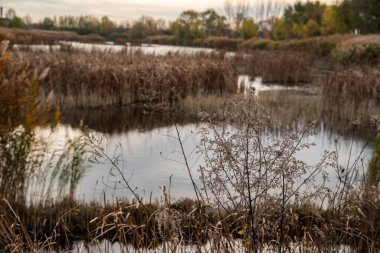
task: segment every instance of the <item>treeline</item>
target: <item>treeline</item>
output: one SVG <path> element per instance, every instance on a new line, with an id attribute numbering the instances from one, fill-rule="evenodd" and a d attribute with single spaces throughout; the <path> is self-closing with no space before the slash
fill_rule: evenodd
<path id="1" fill-rule="evenodd" d="M 301 38 L 323 35 L 340 34 L 363 34 L 376 33 L 380 32 L 380 1 L 376 0 L 343 0 L 339 5 L 328 5 L 315 2 L 297 3 L 285 9 L 283 17 L 276 19 L 271 27 L 271 35 L 274 39 Z"/>
<path id="2" fill-rule="evenodd" d="M 225 0 L 225 16 L 211 9 L 201 12 L 190 10 L 183 11 L 177 19 L 171 22 L 160 19 L 144 16 L 133 22 L 116 23 L 106 16 L 100 18 L 90 15 L 77 17 L 73 16 L 46 17 L 38 23 L 32 23 L 29 16 L 23 18 L 19 17 L 13 9 L 8 10 L 4 18 L 0 22 L 1 26 L 9 27 L 63 31 L 72 31 L 81 35 L 98 34 L 110 40 L 122 43 L 127 42 L 146 42 L 183 45 L 199 45 L 212 38 L 228 40 L 244 40 L 256 37 L 272 39 L 306 38 L 315 36 L 337 34 L 361 34 L 376 33 L 380 31 L 380 0 L 343 0 L 339 4 L 329 5 L 319 2 L 299 2 L 292 5 L 286 5 L 280 0 L 270 0 L 253 6 L 249 6 L 249 1 L 233 0 Z"/>

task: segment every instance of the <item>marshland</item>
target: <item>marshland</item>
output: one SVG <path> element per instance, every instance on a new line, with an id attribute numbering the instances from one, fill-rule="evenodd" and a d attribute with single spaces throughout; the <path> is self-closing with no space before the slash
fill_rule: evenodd
<path id="1" fill-rule="evenodd" d="M 144 16 L 135 22 L 118 24 L 107 17 L 85 16 L 46 17 L 37 24 L 19 17 L 12 8 L 0 20 L 0 241 L 0 252 L 378 252 L 380 248 L 380 70 L 380 53 L 379 18 L 375 1 L 345 0 L 335 4 L 312 2 L 290 4 L 280 1 L 231 1 L 224 1 L 224 15 L 214 11 L 185 11 L 166 26 L 164 21 Z"/>

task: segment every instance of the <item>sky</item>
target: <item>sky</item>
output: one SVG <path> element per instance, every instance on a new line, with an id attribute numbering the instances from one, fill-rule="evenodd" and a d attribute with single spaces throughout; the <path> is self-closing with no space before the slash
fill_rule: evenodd
<path id="1" fill-rule="evenodd" d="M 0 0 L 0 4 L 6 11 L 9 7 L 15 9 L 17 15 L 22 17 L 29 14 L 33 21 L 38 21 L 47 16 L 53 16 L 72 15 L 77 16 L 82 15 L 107 16 L 113 20 L 119 22 L 127 20 L 131 21 L 136 19 L 143 15 L 146 15 L 167 20 L 175 20 L 183 10 L 190 9 L 202 11 L 208 8 L 213 8 L 219 11 L 223 12 L 223 0 Z"/>
<path id="2" fill-rule="evenodd" d="M 79 16 L 80 15 L 93 15 L 98 17 L 107 16 L 112 20 L 117 22 L 132 21 L 137 19 L 143 15 L 151 16 L 155 18 L 161 18 L 170 21 L 174 20 L 179 16 L 182 11 L 190 9 L 198 11 L 203 11 L 209 8 L 213 8 L 220 13 L 223 13 L 223 6 L 224 0 L 0 0 L 0 6 L 3 6 L 5 12 L 8 8 L 13 8 L 18 16 L 22 17 L 29 15 L 32 19 L 32 21 L 37 22 L 48 16 L 49 17 L 67 15 Z M 261 0 L 251 0 L 251 4 L 256 1 Z M 284 1 L 297 1 L 295 0 L 281 0 Z M 335 0 L 323 0 L 326 1 L 337 1 Z"/>

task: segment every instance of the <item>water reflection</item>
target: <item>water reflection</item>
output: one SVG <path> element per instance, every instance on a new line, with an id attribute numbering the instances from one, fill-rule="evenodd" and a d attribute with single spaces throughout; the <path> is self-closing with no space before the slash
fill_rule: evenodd
<path id="1" fill-rule="evenodd" d="M 160 194 L 160 186 L 164 185 L 168 186 L 171 178 L 171 196 L 176 198 L 185 197 L 195 197 L 184 165 L 178 141 L 176 139 L 174 128 L 167 117 L 161 114 L 147 114 L 140 111 L 141 115 L 136 111 L 126 111 L 115 115 L 111 117 L 121 117 L 122 119 L 114 122 L 108 119 L 103 121 L 100 110 L 95 119 L 102 119 L 101 124 L 90 118 L 92 113 L 86 112 L 87 117 L 82 120 L 89 123 L 97 129 L 95 135 L 99 136 L 107 135 L 107 154 L 115 155 L 115 146 L 120 145 L 121 149 L 116 150 L 116 155 L 120 155 L 121 166 L 126 177 L 130 179 L 130 183 L 146 201 L 158 199 Z M 316 129 L 316 134 L 307 140 L 316 144 L 313 148 L 298 153 L 297 157 L 311 164 L 317 163 L 322 156 L 324 150 L 338 151 L 340 164 L 345 167 L 351 153 L 351 162 L 358 158 L 360 170 L 365 171 L 372 154 L 372 145 L 367 146 L 367 139 L 356 136 L 345 135 L 335 130 L 334 125 L 329 122 L 321 122 Z M 131 193 L 126 189 L 121 187 L 120 176 L 116 170 L 111 170 L 111 164 L 98 164 L 88 169 L 79 184 L 76 197 L 81 199 L 102 201 L 105 199 L 110 201 L 123 198 L 132 199 Z M 195 133 L 203 123 L 190 123 L 196 119 L 188 119 L 180 128 L 182 137 L 185 141 L 185 150 L 189 157 L 190 163 L 194 165 L 192 168 L 196 178 L 200 176 L 197 171 L 198 165 L 203 161 L 194 150 L 201 137 Z M 294 127 L 287 125 L 287 131 L 302 127 L 302 119 L 310 119 L 298 114 L 298 121 L 292 123 Z M 275 138 L 283 133 L 284 128 L 268 130 L 267 134 Z M 330 184 L 335 185 L 338 181 L 335 171 L 329 171 Z M 67 131 L 67 127 L 79 134 L 79 130 L 74 123 L 74 128 L 68 125 L 60 125 L 61 132 Z M 117 131 L 107 131 L 106 134 L 100 130 L 103 126 L 107 130 L 117 129 Z M 304 116 L 314 117 L 306 112 Z M 288 122 L 283 122 L 283 127 Z M 197 180 L 199 186 L 201 181 Z M 107 129 L 107 122 L 110 124 Z"/>
<path id="2" fill-rule="evenodd" d="M 170 53 L 177 54 L 183 54 L 192 55 L 200 53 L 204 53 L 208 54 L 214 52 L 214 49 L 206 48 L 201 48 L 178 46 L 161 45 L 149 44 L 143 44 L 139 46 L 131 45 L 129 42 L 125 45 L 120 45 L 98 44 L 90 43 L 72 42 L 62 41 L 57 45 L 17 45 L 19 44 L 13 45 L 13 49 L 20 50 L 30 50 L 36 52 L 54 52 L 62 50 L 79 50 L 85 52 L 100 52 L 119 53 L 123 52 L 128 53 L 135 53 L 140 52 L 145 54 L 158 55 L 166 55 Z M 228 55 L 233 55 L 233 53 L 229 53 Z"/>
<path id="3" fill-rule="evenodd" d="M 85 124 L 97 138 L 106 137 L 107 143 L 106 153 L 111 157 L 118 156 L 121 162 L 120 167 L 133 188 L 147 201 L 154 201 L 160 197 L 160 186 L 171 184 L 171 196 L 176 198 L 185 197 L 195 197 L 189 180 L 186 168 L 182 163 L 183 159 L 171 117 L 164 113 L 151 113 L 135 107 L 122 108 L 110 108 L 83 110 L 75 110 L 64 112 L 62 122 L 52 134 L 48 128 L 40 131 L 47 135 L 52 144 L 49 152 L 53 152 L 55 143 L 63 144 L 67 140 L 81 135 L 80 125 Z M 324 102 L 316 93 L 311 92 L 278 90 L 279 91 L 260 91 L 259 98 L 265 111 L 277 122 L 276 126 L 267 129 L 266 135 L 272 138 L 276 138 L 285 132 L 301 130 L 307 121 L 318 120 L 315 135 L 309 138 L 308 142 L 315 142 L 315 146 L 298 154 L 298 158 L 313 164 L 320 160 L 324 150 L 338 151 L 340 164 L 345 167 L 350 156 L 351 162 L 358 158 L 360 170 L 365 171 L 372 154 L 373 147 L 371 143 L 374 133 L 369 124 L 370 115 L 377 112 L 376 107 L 346 104 L 342 105 Z M 123 188 L 120 175 L 108 162 L 87 166 L 80 180 L 66 189 L 77 198 L 87 201 L 114 201 L 118 198 L 132 199 L 132 195 L 127 189 Z M 184 143 L 185 151 L 188 156 L 195 178 L 199 178 L 198 167 L 203 160 L 194 150 L 200 139 L 196 132 L 204 124 L 198 121 L 195 110 L 186 105 L 181 105 L 174 116 L 178 121 Z M 58 197 L 63 188 L 55 182 L 49 190 L 49 197 Z M 46 191 L 29 191 L 34 194 L 33 199 L 37 199 L 46 196 Z M 337 178 L 335 171 L 329 171 L 329 178 L 332 185 L 336 184 Z M 363 124 L 355 123 L 359 118 Z M 76 189 L 75 195 L 72 189 Z"/>

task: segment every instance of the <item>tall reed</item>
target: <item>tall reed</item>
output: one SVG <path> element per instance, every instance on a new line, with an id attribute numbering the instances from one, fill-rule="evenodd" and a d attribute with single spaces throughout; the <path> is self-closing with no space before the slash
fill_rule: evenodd
<path id="1" fill-rule="evenodd" d="M 297 85 L 305 83 L 311 83 L 312 79 L 312 67 L 315 59 L 310 53 L 300 52 L 291 50 L 283 51 L 282 50 L 276 51 L 265 51 L 261 50 L 259 51 L 255 51 L 245 57 L 242 61 L 244 65 L 243 67 L 243 72 L 247 73 L 253 77 L 262 77 L 263 82 L 272 83 L 276 83 L 284 85 Z"/>
<path id="2" fill-rule="evenodd" d="M 76 107 L 95 107 L 111 105 L 128 105 L 134 103 L 144 103 L 149 97 L 148 91 L 152 90 L 165 93 L 168 95 L 172 94 L 173 101 L 184 98 L 189 95 L 234 93 L 236 89 L 236 72 L 232 59 L 227 59 L 222 55 L 217 54 L 211 55 L 180 56 L 176 54 L 164 56 L 150 56 L 137 53 L 132 55 L 124 53 L 116 54 L 98 53 L 100 52 L 86 53 L 78 52 L 72 53 L 66 52 L 46 53 L 16 52 L 11 66 L 17 69 L 27 69 L 33 66 L 38 70 L 49 67 L 50 71 L 45 80 L 40 83 L 41 95 L 48 104 L 59 105 L 63 108 Z"/>
<path id="3" fill-rule="evenodd" d="M 373 66 L 369 65 L 345 65 L 343 66 L 337 67 L 335 71 L 328 81 L 322 84 L 322 95 L 328 97 L 335 99 L 340 99 L 344 100 L 346 99 L 355 101 L 359 102 L 364 101 L 369 101 L 371 100 L 377 103 L 380 103 L 380 73 L 378 65 Z"/>

